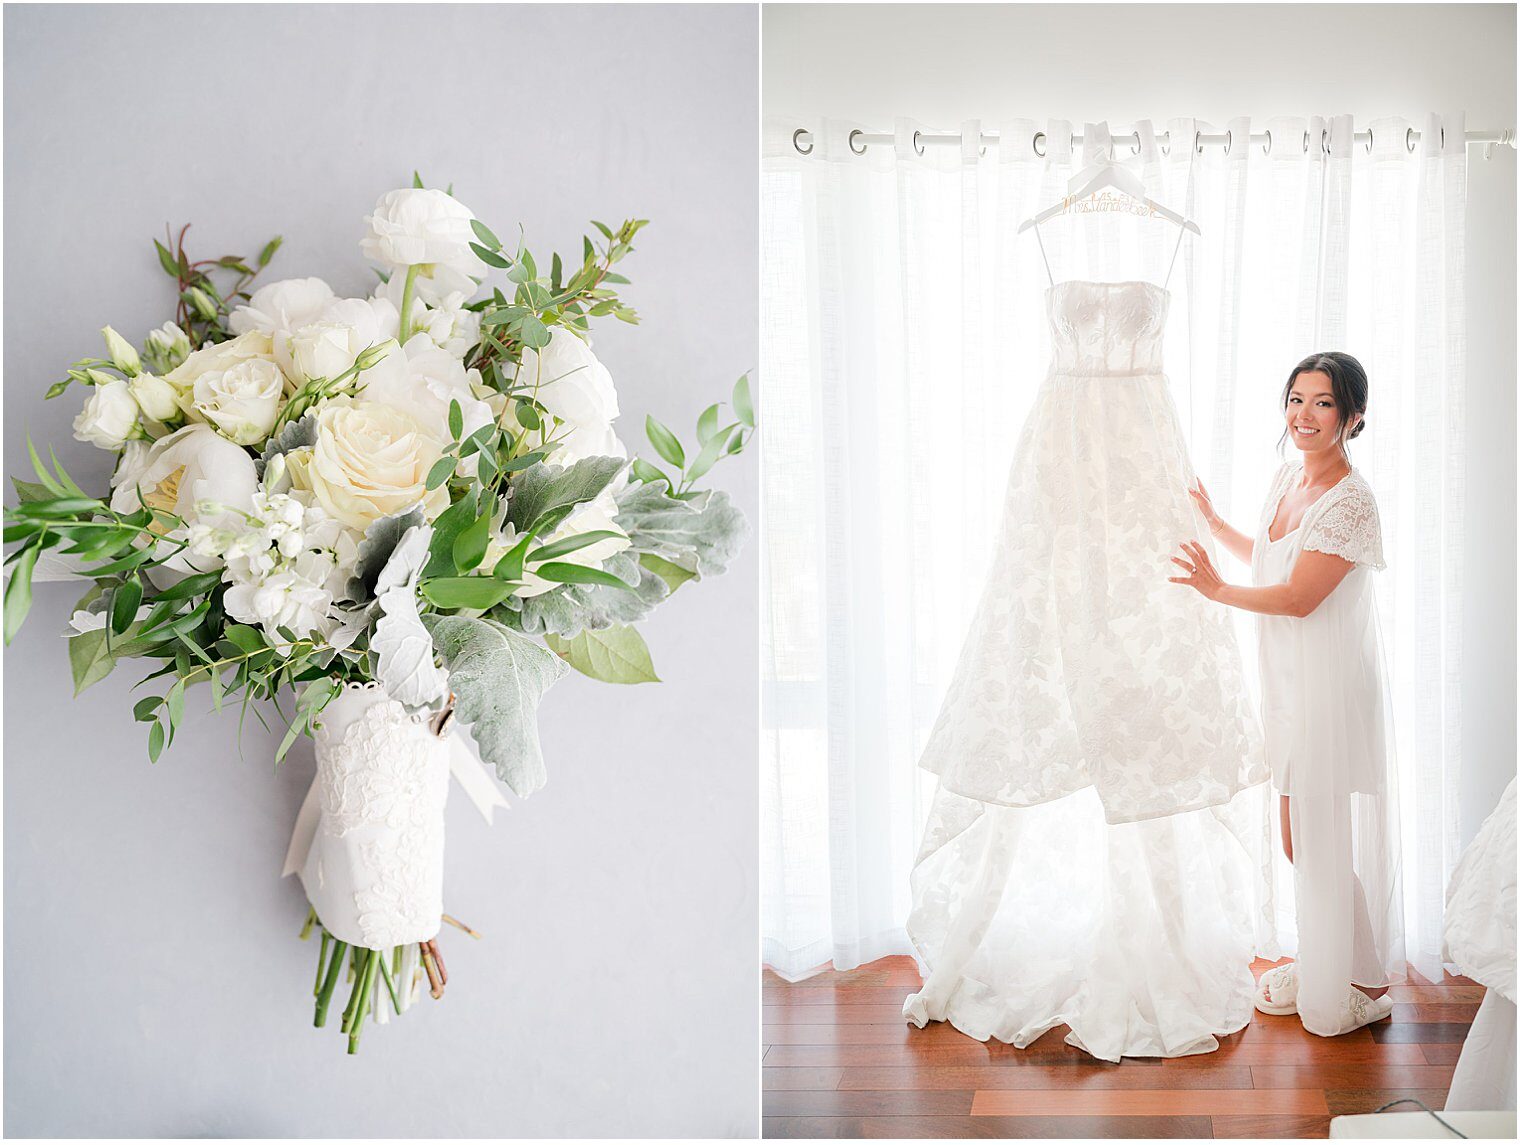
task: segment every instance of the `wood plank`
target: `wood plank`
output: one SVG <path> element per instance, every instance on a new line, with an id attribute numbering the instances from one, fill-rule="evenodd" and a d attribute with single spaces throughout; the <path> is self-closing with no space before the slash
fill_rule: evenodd
<path id="1" fill-rule="evenodd" d="M 853 1044 L 859 1045 L 886 1044 L 897 1045 L 912 1042 L 923 1045 L 983 1045 L 944 1022 L 935 1022 L 920 1030 L 903 1020 L 893 1024 L 872 1024 L 838 1025 L 823 1023 L 803 1025 L 773 1025 L 764 1027 L 764 1042 L 774 1045 L 820 1045 Z"/>
<path id="2" fill-rule="evenodd" d="M 1211 1118 L 1213 1137 L 1220 1138 L 1280 1139 L 1289 1138 L 1328 1138 L 1330 1118 L 1326 1116 L 1216 1115 Z"/>
<path id="3" fill-rule="evenodd" d="M 1097 1115 L 1122 1116 L 1211 1116 L 1217 1114 L 1327 1115 L 1329 1111 L 1323 1092 L 1314 1090 L 1090 1090 L 1019 1090 L 1009 1091 L 977 1090 L 971 1110 L 972 1116 L 1074 1116 Z"/>
<path id="4" fill-rule="evenodd" d="M 904 1116 L 949 1115 L 965 1116 L 972 1112 L 972 1092 L 937 1091 L 924 1093 L 853 1091 L 770 1091 L 763 1095 L 763 1113 L 768 1116 L 854 1116 L 873 1115 Z"/>
<path id="5" fill-rule="evenodd" d="M 1408 1022 L 1461 1022 L 1470 1023 L 1476 1016 L 1479 1006 L 1478 1002 L 1447 1002 L 1443 1003 L 1394 1003 L 1392 1021 L 1401 1023 Z"/>
<path id="6" fill-rule="evenodd" d="M 763 1067 L 762 1072 L 762 1088 L 766 1090 L 832 1090 L 838 1088 L 843 1072 L 842 1068 L 791 1068 Z"/>
<path id="7" fill-rule="evenodd" d="M 1461 1043 L 1466 1037 L 1471 1023 L 1455 1022 L 1436 1022 L 1404 1023 L 1384 1021 L 1365 1028 L 1379 1044 L 1400 1043 L 1430 1044 L 1435 1043 Z"/>
<path id="8" fill-rule="evenodd" d="M 1363 1063 L 1359 1064 L 1320 1064 L 1307 1067 L 1287 1066 L 1251 1066 L 1252 1088 L 1278 1090 L 1305 1088 L 1312 1089 L 1373 1089 L 1403 1086 L 1413 1088 L 1429 1089 L 1449 1087 L 1453 1066 Z"/>
<path id="9" fill-rule="evenodd" d="M 1252 1079 L 1250 1067 L 1225 1067 L 1212 1071 L 1167 1071 L 1141 1066 L 1102 1063 L 1083 1066 L 999 1066 L 846 1067 L 839 1083 L 840 1090 L 870 1090 L 879 1091 L 992 1090 L 1189 1089 L 1252 1089 Z"/>
<path id="10" fill-rule="evenodd" d="M 1486 992 L 1481 985 L 1444 984 L 1423 986 L 1410 984 L 1391 986 L 1389 993 L 1395 1003 L 1427 1003 L 1470 1002 L 1481 1003 Z"/>
<path id="11" fill-rule="evenodd" d="M 1421 1051 L 1426 1061 L 1432 1065 L 1454 1065 L 1458 1060 L 1465 1043 L 1446 1043 L 1426 1044 L 1418 1047 Z M 1395 1044 L 1390 1044 L 1382 1048 L 1389 1050 L 1395 1048 Z"/>
<path id="12" fill-rule="evenodd" d="M 856 1066 L 906 1067 L 913 1066 L 958 1066 L 995 1065 L 1014 1067 L 1034 1065 L 1062 1067 L 1092 1065 L 1096 1059 L 1077 1048 L 1060 1044 L 1048 1049 L 1020 1048 L 996 1041 L 982 1043 L 967 1039 L 964 1045 L 928 1045 L 910 1041 L 902 1045 L 792 1045 L 771 1047 L 764 1060 L 766 1065 L 799 1067 Z M 1159 1070 L 1164 1059 L 1150 1058 L 1126 1058 L 1123 1064 Z M 1414 1064 L 1429 1064 L 1416 1047 L 1388 1047 L 1412 1051 Z"/>
<path id="13" fill-rule="evenodd" d="M 1413 1098 L 1422 1102 L 1431 1109 L 1439 1111 L 1444 1107 L 1447 1089 L 1378 1089 L 1324 1090 L 1324 1098 L 1332 1116 L 1371 1113 L 1390 1102 L 1400 1098 Z M 1419 1106 L 1405 1104 L 1394 1108 L 1391 1112 L 1419 1112 Z"/>
<path id="14" fill-rule="evenodd" d="M 767 1006 L 776 1005 L 802 1006 L 821 1005 L 897 1005 L 899 1012 L 903 1001 L 912 991 L 899 987 L 818 986 L 805 989 L 789 989 L 767 988 L 762 993 L 762 1004 Z M 1410 999 L 1410 1001 L 1424 1000 L 1441 1001 L 1445 998 L 1427 999 Z"/>
<path id="15" fill-rule="evenodd" d="M 1091 1139 L 1207 1139 L 1211 1133 L 1208 1117 L 937 1117 L 875 1116 L 867 1117 L 764 1117 L 762 1131 L 764 1138 L 893 1139 L 990 1139 L 1013 1138 Z"/>
<path id="16" fill-rule="evenodd" d="M 1324 1043 L 1328 1040 L 1308 1032 L 1296 1016 L 1267 1016 L 1258 1014 L 1245 1029 L 1230 1037 L 1232 1041 L 1238 1039 L 1241 1044 L 1259 1044 L 1263 1042 L 1292 1042 L 1304 1044 Z M 1350 1033 L 1338 1036 L 1334 1041 L 1344 1044 L 1360 1043 L 1371 1044 L 1376 1040 L 1372 1031 L 1376 1027 L 1363 1027 Z M 1377 1025 L 1387 1026 L 1385 1021 Z"/>
<path id="17" fill-rule="evenodd" d="M 828 1006 L 813 1004 L 762 1007 L 762 1021 L 767 1024 L 783 1025 L 831 1022 L 838 1024 L 886 1024 L 906 1021 L 902 1013 L 902 1003 L 900 999 L 896 1004 L 878 1005 L 865 1005 L 849 1004 Z"/>
<path id="18" fill-rule="evenodd" d="M 1423 1066 L 1431 1063 L 1420 1046 L 1396 1044 L 1380 1045 L 1370 1039 L 1346 1043 L 1339 1039 L 1315 1038 L 1309 1042 L 1271 1041 L 1226 1044 L 1214 1053 L 1167 1059 L 1160 1063 L 1167 1069 L 1213 1069 L 1223 1065 L 1303 1065 L 1369 1062 Z"/>

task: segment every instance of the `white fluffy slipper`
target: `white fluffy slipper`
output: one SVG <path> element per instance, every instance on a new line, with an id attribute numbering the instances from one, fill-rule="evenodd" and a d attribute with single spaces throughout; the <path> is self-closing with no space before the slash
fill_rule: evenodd
<path id="1" fill-rule="evenodd" d="M 1293 1014 L 1297 1012 L 1296 1002 L 1298 989 L 1296 966 L 1290 963 L 1264 972 L 1258 983 L 1255 999 L 1255 1008 L 1262 1013 L 1275 1016 Z"/>

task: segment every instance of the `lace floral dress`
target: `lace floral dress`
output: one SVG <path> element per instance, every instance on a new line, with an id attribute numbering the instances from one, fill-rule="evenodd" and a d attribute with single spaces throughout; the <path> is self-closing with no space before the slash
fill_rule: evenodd
<path id="1" fill-rule="evenodd" d="M 1309 508 L 1296 529 L 1274 540 L 1269 531 L 1284 496 L 1302 477 L 1302 466 L 1290 463 L 1279 470 L 1264 507 L 1253 547 L 1252 582 L 1262 586 L 1287 582 L 1302 552 L 1315 551 L 1343 558 L 1355 566 L 1307 617 L 1257 616 L 1262 720 L 1267 758 L 1276 791 L 1290 797 L 1297 944 L 1298 1012 L 1306 1030 L 1325 1036 L 1335 1036 L 1365 1021 L 1366 998 L 1349 987 L 1378 987 L 1396 979 L 1403 969 L 1402 919 L 1400 903 L 1397 774 L 1392 751 L 1394 740 L 1373 578 L 1384 565 L 1379 514 L 1371 486 L 1355 468 Z"/>

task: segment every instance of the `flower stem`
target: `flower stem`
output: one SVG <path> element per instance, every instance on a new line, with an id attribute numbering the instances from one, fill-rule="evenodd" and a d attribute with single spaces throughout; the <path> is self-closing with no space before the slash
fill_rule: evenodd
<path id="1" fill-rule="evenodd" d="M 384 982 L 391 999 L 394 1010 L 398 1015 L 402 1012 L 399 998 L 394 985 L 392 974 L 388 961 L 384 953 L 377 954 L 377 959 Z"/>
<path id="2" fill-rule="evenodd" d="M 368 949 L 354 947 L 354 962 L 353 987 L 348 1004 L 345 1009 L 341 1025 L 342 1032 L 349 1032 L 358 1009 L 371 953 Z"/>
<path id="3" fill-rule="evenodd" d="M 419 269 L 418 264 L 413 264 L 408 267 L 403 289 L 399 320 L 399 343 L 404 346 L 409 336 L 410 311 L 414 292 L 415 279 Z"/>
<path id="4" fill-rule="evenodd" d="M 335 940 L 334 946 L 326 977 L 317 999 L 314 1026 L 324 1027 L 331 998 L 343 965 L 347 944 L 341 940 Z"/>
<path id="5" fill-rule="evenodd" d="M 305 941 L 310 935 L 313 923 L 317 921 L 317 916 L 314 908 L 309 907 L 305 922 L 299 935 L 300 941 Z"/>
<path id="6" fill-rule="evenodd" d="M 321 936 L 321 946 L 319 952 L 319 958 L 314 987 L 314 997 L 320 997 L 326 969 L 326 964 L 330 943 L 330 934 L 323 928 Z"/>
<path id="7" fill-rule="evenodd" d="M 383 956 L 380 952 L 367 950 L 362 972 L 359 977 L 360 987 L 357 1007 L 348 1031 L 349 1035 L 348 1054 L 356 1054 L 364 1020 L 368 1013 L 371 995 L 375 980 L 377 962 L 383 960 Z"/>

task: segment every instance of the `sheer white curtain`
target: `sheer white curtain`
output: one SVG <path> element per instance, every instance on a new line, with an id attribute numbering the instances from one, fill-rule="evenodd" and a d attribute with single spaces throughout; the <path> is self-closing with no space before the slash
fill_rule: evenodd
<path id="1" fill-rule="evenodd" d="M 1046 367 L 1045 268 L 1032 234 L 1016 235 L 1019 222 L 1059 198 L 1082 162 L 1067 121 L 990 123 L 1001 143 L 981 151 L 977 120 L 961 124 L 962 147 L 922 146 L 926 124 L 898 120 L 894 145 L 852 150 L 850 132 L 878 127 L 833 120 L 816 125 L 811 155 L 794 149 L 791 123 L 766 124 L 762 201 L 762 369 L 766 430 L 762 510 L 763 958 L 783 975 L 800 976 L 828 961 L 841 968 L 907 952 L 908 876 L 931 786 L 914 766 L 950 675 L 985 573 L 1014 440 Z M 1340 348 L 1359 357 L 1372 379 L 1368 424 L 1351 453 L 1379 496 L 1389 568 L 1377 584 L 1396 700 L 1408 953 L 1423 974 L 1439 973 L 1441 898 L 1457 852 L 1465 359 L 1463 272 L 1466 128 L 1461 113 L 1353 124 L 1351 118 L 1138 122 L 1140 147 L 1116 146 L 1156 199 L 1198 220 L 1203 234 L 1184 243 L 1168 284 L 1174 296 L 1165 357 L 1195 465 L 1229 519 L 1250 532 L 1276 466 L 1280 392 L 1290 367 L 1311 351 Z M 1178 232 L 1160 219 L 1091 213 L 1055 218 L 1040 228 L 1054 277 L 1164 279 Z M 1194 146 L 1196 134 L 1229 131 L 1230 148 Z M 1238 617 L 1248 668 L 1254 657 L 1249 620 Z M 1226 578 L 1243 584 L 1249 571 L 1227 559 Z"/>

